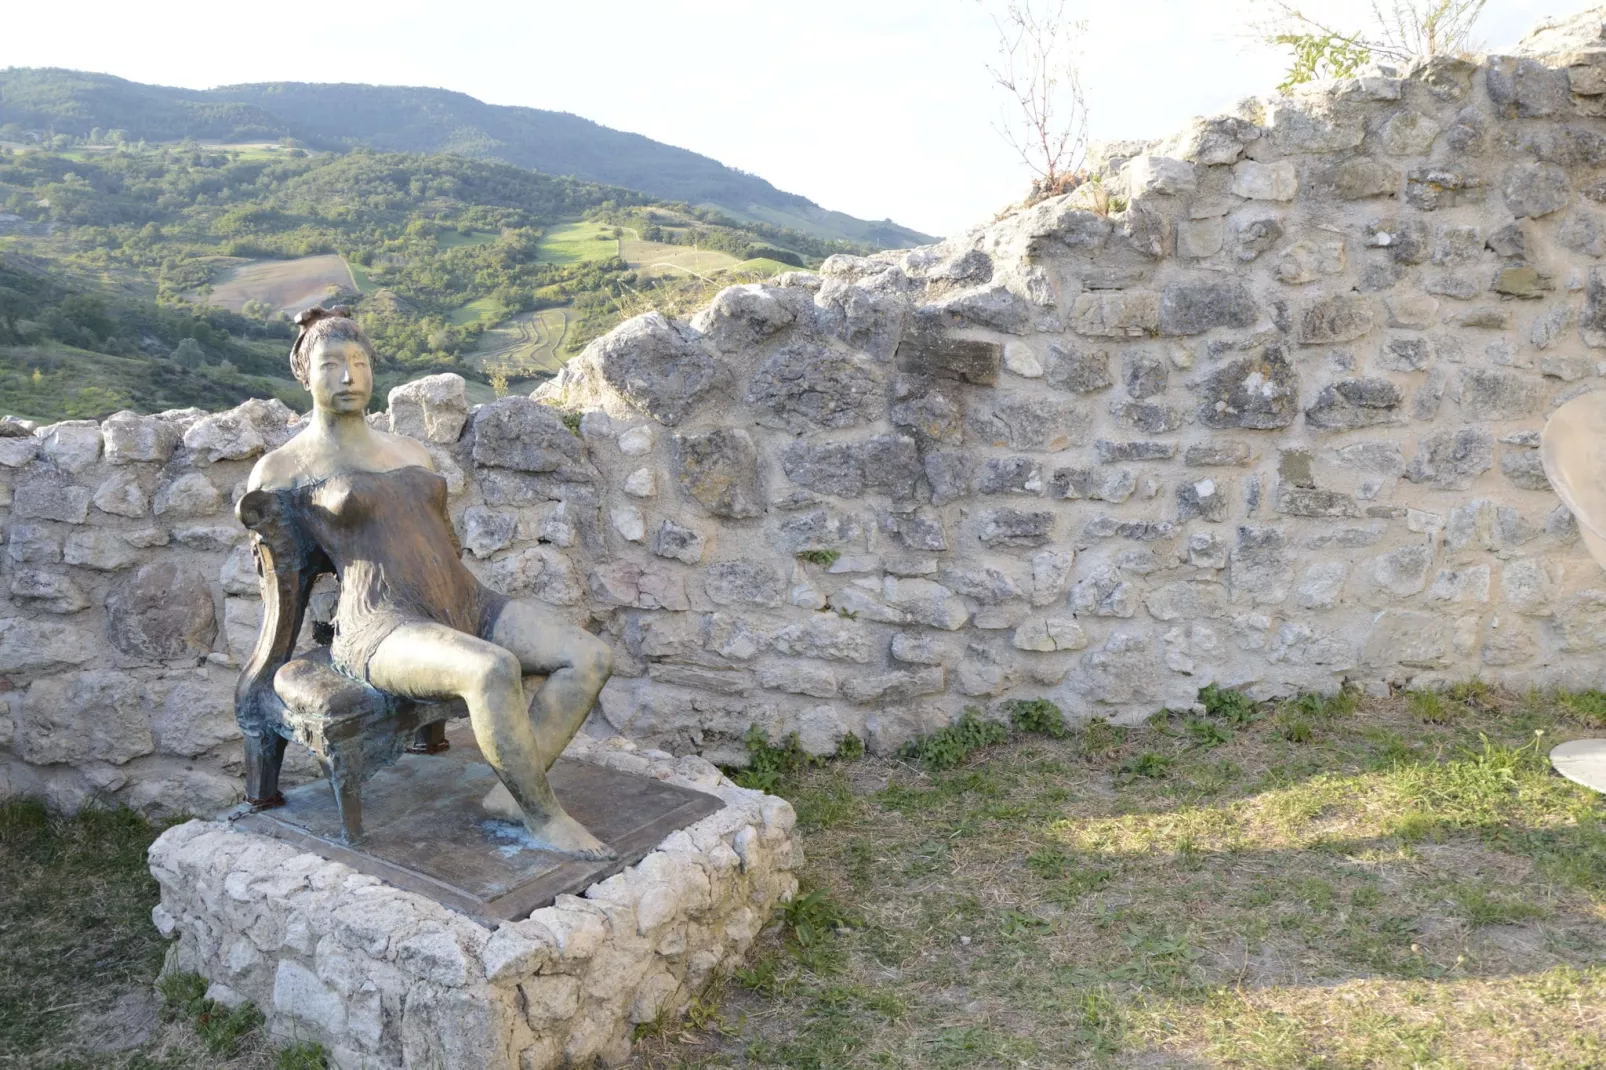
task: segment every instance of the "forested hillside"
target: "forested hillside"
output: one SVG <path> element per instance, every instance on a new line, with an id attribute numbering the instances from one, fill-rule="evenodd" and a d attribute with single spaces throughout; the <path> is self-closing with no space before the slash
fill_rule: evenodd
<path id="1" fill-rule="evenodd" d="M 124 135 L 101 132 L 99 139 L 57 140 L 57 148 L 0 148 L 0 410 L 45 419 L 192 404 L 221 405 L 252 396 L 297 394 L 284 369 L 289 313 L 316 300 L 351 302 L 381 350 L 381 387 L 433 370 L 455 370 L 491 389 L 553 371 L 565 357 L 630 313 L 740 278 L 813 263 L 835 251 L 862 247 L 723 217 L 619 187 L 546 175 L 483 158 L 372 152 L 320 153 L 270 145 L 241 149 L 187 143 L 141 146 Z"/>
<path id="2" fill-rule="evenodd" d="M 30 132 L 88 138 L 96 131 L 118 130 L 132 141 L 216 140 L 235 143 L 292 138 L 314 149 L 342 150 L 360 146 L 407 153 L 447 153 L 502 161 L 520 167 L 638 190 L 664 200 L 714 208 L 739 220 L 769 223 L 818 237 L 890 249 L 924 243 L 931 238 L 889 221 L 867 221 L 824 209 L 806 198 L 779 190 L 760 177 L 732 169 L 704 155 L 605 127 L 576 115 L 530 108 L 489 105 L 467 95 L 438 89 L 347 84 L 265 83 L 198 91 L 139 84 L 101 74 L 53 69 L 0 70 L 0 139 Z"/>

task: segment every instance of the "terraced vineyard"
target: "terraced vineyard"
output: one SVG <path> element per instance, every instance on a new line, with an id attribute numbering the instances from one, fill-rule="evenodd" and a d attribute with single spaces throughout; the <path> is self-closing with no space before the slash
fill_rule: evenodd
<path id="1" fill-rule="evenodd" d="M 564 347 L 571 328 L 571 312 L 563 307 L 520 314 L 485 332 L 470 357 L 477 367 L 486 370 L 503 370 L 511 383 L 554 375 L 571 354 Z"/>

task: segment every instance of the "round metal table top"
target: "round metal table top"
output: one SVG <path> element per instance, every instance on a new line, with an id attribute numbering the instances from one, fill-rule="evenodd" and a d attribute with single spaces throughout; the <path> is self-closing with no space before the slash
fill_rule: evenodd
<path id="1" fill-rule="evenodd" d="M 1550 751 L 1550 759 L 1557 772 L 1571 781 L 1601 793 L 1606 793 L 1606 739 L 1579 739 L 1560 744 Z"/>

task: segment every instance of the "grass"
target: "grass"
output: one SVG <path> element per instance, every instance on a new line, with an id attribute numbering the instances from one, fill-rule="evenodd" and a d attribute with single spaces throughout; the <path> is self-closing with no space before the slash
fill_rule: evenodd
<path id="1" fill-rule="evenodd" d="M 158 894 L 144 855 L 159 830 L 131 811 L 85 811 L 71 818 L 52 817 L 37 801 L 0 802 L 0 1065 L 105 1070 L 187 1070 L 225 1066 L 235 1070 L 308 1070 L 325 1065 L 321 1051 L 306 1044 L 279 1049 L 263 1034 L 261 1013 L 251 1006 L 228 1009 L 205 999 L 206 982 L 193 974 L 156 978 L 167 946 L 149 919 Z"/>
<path id="2" fill-rule="evenodd" d="M 619 255 L 619 241 L 612 236 L 613 228 L 591 221 L 554 225 L 548 229 L 539 243 L 538 251 L 541 261 L 562 265 L 569 265 L 588 261 L 607 260 Z"/>
<path id="3" fill-rule="evenodd" d="M 501 319 L 506 315 L 506 311 L 497 299 L 490 297 L 481 297 L 455 310 L 447 317 L 450 323 L 457 326 L 464 326 L 479 322 L 490 323 Z"/>
<path id="4" fill-rule="evenodd" d="M 635 1067 L 783 1068 L 1314 1067 L 1328 1068 L 1579 1067 L 1606 1065 L 1606 804 L 1552 773 L 1544 757 L 1551 745 L 1598 728 L 1606 703 L 1600 693 L 1513 696 L 1470 684 L 1420 697 L 1305 696 L 1266 705 L 1216 689 L 1200 695 L 1200 712 L 1162 712 L 1142 726 L 1066 725 L 1050 702 L 1022 701 L 924 738 L 903 758 L 866 758 L 857 738 L 843 739 L 845 761 L 811 758 L 796 741 L 751 732 L 745 781 L 793 800 L 807 847 L 800 895 L 780 912 L 745 964 L 676 1020 L 666 1016 L 639 1027 Z M 0 1065 L 303 1070 L 323 1062 L 317 1050 L 271 1048 L 253 1012 L 210 1005 L 198 977 L 167 977 L 147 1040 L 110 1054 L 85 1046 L 116 1017 L 116 1000 L 152 990 L 161 945 L 147 919 L 155 894 L 142 855 L 156 830 L 126 812 L 53 819 L 32 803 L 0 807 Z"/>
<path id="5" fill-rule="evenodd" d="M 690 1020 L 648 1035 L 637 1048 L 637 1068 L 1074 1067 L 1573 1067 L 1606 1065 L 1606 810 L 1601 798 L 1552 774 L 1544 756 L 1555 742 L 1587 733 L 1606 713 L 1602 695 L 1513 696 L 1470 685 L 1419 698 L 1366 699 L 1353 692 L 1260 705 L 1228 690 L 1201 695 L 1202 713 L 1162 713 L 1141 727 L 1081 726 L 1057 738 L 1052 704 L 1018 703 L 1003 711 L 1017 731 L 974 717 L 936 762 L 930 735 L 900 759 L 809 762 L 763 740 L 766 783 L 796 805 L 807 851 L 802 897 L 779 916 L 746 966 Z"/>

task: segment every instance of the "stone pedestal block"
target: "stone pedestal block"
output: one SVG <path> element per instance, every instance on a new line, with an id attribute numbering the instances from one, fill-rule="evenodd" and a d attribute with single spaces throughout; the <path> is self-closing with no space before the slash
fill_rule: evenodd
<path id="1" fill-rule="evenodd" d="M 150 849 L 150 864 L 162 892 L 152 920 L 172 941 L 165 970 L 198 972 L 211 982 L 210 997 L 226 1003 L 249 1001 L 261 1008 L 275 1037 L 321 1042 L 336 1068 L 454 1067 L 515 1070 L 621 1062 L 629 1056 L 633 1026 L 682 1009 L 716 977 L 734 970 L 777 906 L 793 896 L 801 850 L 793 841 L 794 811 L 785 800 L 737 787 L 706 761 L 639 749 L 622 739 L 600 743 L 580 737 L 565 756 L 716 795 L 724 808 L 668 836 L 636 864 L 574 895 L 567 895 L 523 918 L 489 927 L 445 907 L 426 895 L 400 890 L 338 861 L 217 821 L 192 821 L 168 830 Z"/>

